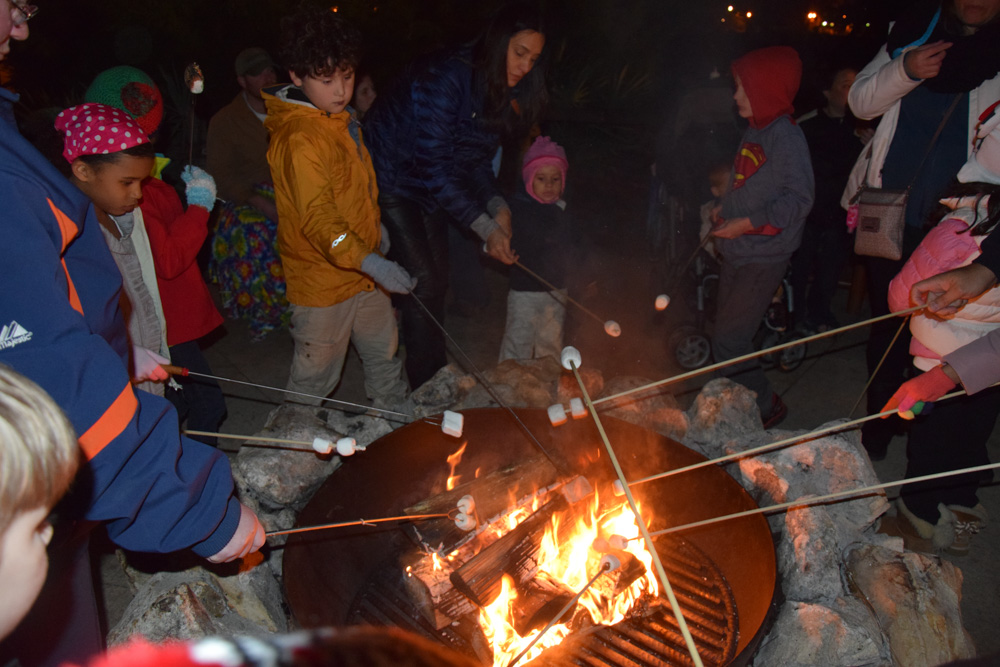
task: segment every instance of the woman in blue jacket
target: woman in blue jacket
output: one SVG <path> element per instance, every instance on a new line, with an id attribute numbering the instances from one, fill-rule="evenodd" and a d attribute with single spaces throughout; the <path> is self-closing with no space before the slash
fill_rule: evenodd
<path id="1" fill-rule="evenodd" d="M 545 39 L 541 14 L 533 3 L 507 5 L 496 16 L 474 44 L 442 52 L 408 66 L 392 87 L 378 98 L 365 118 L 365 137 L 375 165 L 382 219 L 391 240 L 388 257 L 403 266 L 418 282 L 413 292 L 439 322 L 443 321 L 448 272 L 447 223 L 473 230 L 485 243 L 489 255 L 509 265 L 517 259 L 511 248 L 510 210 L 502 197 L 491 165 L 502 139 L 519 138 L 537 121 L 546 99 L 542 69 L 534 67 L 543 50 Z M 402 313 L 407 375 L 413 388 L 423 384 L 446 363 L 444 336 L 413 299 L 403 297 L 399 304 Z"/>

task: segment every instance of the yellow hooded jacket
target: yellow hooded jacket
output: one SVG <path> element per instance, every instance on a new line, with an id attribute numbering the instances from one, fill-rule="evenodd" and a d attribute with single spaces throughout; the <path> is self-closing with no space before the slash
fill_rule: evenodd
<path id="1" fill-rule="evenodd" d="M 298 87 L 288 85 L 263 92 L 269 115 L 264 123 L 271 136 L 267 156 L 274 184 L 278 219 L 278 243 L 287 286 L 287 298 L 293 304 L 314 307 L 325 307 L 343 302 L 361 292 L 374 290 L 375 283 L 359 270 L 363 259 L 378 248 L 381 240 L 380 212 L 376 202 L 378 192 L 371 158 L 361 138 L 359 126 L 348 110 L 334 115 L 318 109 L 309 103 Z"/>

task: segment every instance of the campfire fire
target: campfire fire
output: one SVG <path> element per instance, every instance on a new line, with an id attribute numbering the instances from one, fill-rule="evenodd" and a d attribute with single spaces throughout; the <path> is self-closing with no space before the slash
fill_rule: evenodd
<path id="1" fill-rule="evenodd" d="M 598 571 L 602 553 L 593 548 L 595 544 L 604 545 L 613 534 L 629 538 L 627 550 L 642 566 L 642 574 L 632 582 L 622 582 L 623 572 L 613 572 L 601 578 L 580 597 L 576 607 L 538 641 L 521 660 L 526 663 L 547 649 L 560 643 L 571 633 L 595 625 L 612 625 L 625 619 L 641 599 L 654 599 L 658 594 L 658 582 L 651 575 L 651 558 L 641 540 L 632 540 L 640 535 L 634 515 L 627 505 L 620 504 L 602 513 L 596 492 L 588 502 L 591 508 L 575 520 L 571 539 L 560 542 L 559 536 L 566 534 L 566 528 L 559 525 L 568 513 L 555 514 L 541 541 L 537 579 L 552 583 L 573 593 L 579 592 Z M 519 592 L 510 575 L 504 575 L 500 594 L 494 602 L 481 609 L 479 615 L 480 625 L 493 650 L 494 665 L 506 665 L 534 640 L 542 628 L 534 628 L 522 635 L 516 630 Z M 619 582 L 626 583 L 624 590 L 619 590 Z"/>

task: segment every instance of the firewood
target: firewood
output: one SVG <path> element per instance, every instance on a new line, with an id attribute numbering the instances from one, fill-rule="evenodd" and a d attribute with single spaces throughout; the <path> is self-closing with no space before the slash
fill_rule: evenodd
<path id="1" fill-rule="evenodd" d="M 502 513 L 522 498 L 553 483 L 559 474 L 549 461 L 540 456 L 513 463 L 481 477 L 458 485 L 455 489 L 438 494 L 403 510 L 403 514 L 419 514 L 454 513 L 458 500 L 466 494 L 472 495 L 476 502 L 476 513 L 483 522 Z M 444 518 L 436 520 L 421 521 L 406 528 L 407 532 L 418 545 L 426 545 L 433 549 L 449 552 L 468 537 L 468 533 L 459 529 L 451 518 Z"/>
<path id="2" fill-rule="evenodd" d="M 575 597 L 575 592 L 562 583 L 551 578 L 543 572 L 519 589 L 511 608 L 515 629 L 519 635 L 523 637 L 533 630 L 541 628 L 554 618 L 563 607 Z M 571 619 L 572 609 L 566 617 Z"/>

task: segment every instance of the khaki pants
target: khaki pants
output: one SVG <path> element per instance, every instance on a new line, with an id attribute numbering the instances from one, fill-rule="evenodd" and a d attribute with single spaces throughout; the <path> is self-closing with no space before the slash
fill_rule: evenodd
<path id="1" fill-rule="evenodd" d="M 566 310 L 564 305 L 565 291 L 540 292 L 509 290 L 506 326 L 499 357 L 500 362 L 510 359 L 525 359 L 540 358 L 551 355 L 559 360 L 561 354 Z"/>
<path id="2" fill-rule="evenodd" d="M 290 329 L 295 346 L 287 390 L 325 397 L 335 389 L 340 379 L 349 343 L 353 343 L 363 363 L 366 395 L 383 406 L 398 404 L 406 398 L 407 387 L 401 376 L 402 364 L 396 355 L 398 344 L 398 332 L 390 300 L 382 291 L 376 290 L 360 293 L 341 303 L 322 308 L 292 305 Z M 290 400 L 318 406 L 322 401 L 295 395 Z"/>

